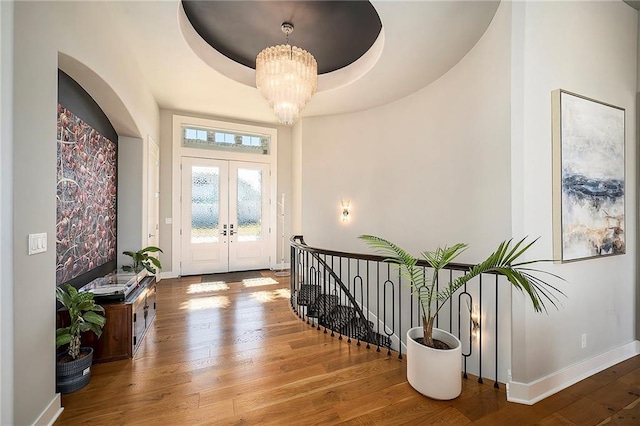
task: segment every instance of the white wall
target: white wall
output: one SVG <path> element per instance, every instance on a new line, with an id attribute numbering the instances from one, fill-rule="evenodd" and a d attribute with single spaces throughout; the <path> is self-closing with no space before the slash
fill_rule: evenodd
<path id="1" fill-rule="evenodd" d="M 306 242 L 313 246 L 347 251 L 364 252 L 366 246 L 356 238 L 361 234 L 376 234 L 393 240 L 416 254 L 439 245 L 466 242 L 472 245 L 462 260 L 477 261 L 511 234 L 510 213 L 510 126 L 509 117 L 510 89 L 509 69 L 510 47 L 509 41 L 510 17 L 502 5 L 487 31 L 472 50 L 454 68 L 428 87 L 400 101 L 375 109 L 344 115 L 303 119 L 302 126 L 302 227 Z M 350 200 L 350 222 L 344 225 L 339 219 L 341 199 Z"/>
<path id="2" fill-rule="evenodd" d="M 636 141 L 635 139 L 636 147 L 640 142 L 640 131 L 637 130 L 640 128 L 640 12 L 639 11 L 638 28 L 638 41 L 637 64 L 636 102 L 636 114 L 635 121 L 636 125 Z M 635 336 L 636 340 L 640 340 L 640 290 L 639 292 L 640 285 L 636 285 L 636 296 L 635 309 L 636 313 Z M 636 174 L 636 181 L 640 180 L 640 168 L 637 167 Z M 638 239 L 636 243 L 636 250 L 640 245 L 640 239 Z M 637 274 L 639 261 L 636 260 L 636 272 Z M 640 155 L 637 154 L 636 161 L 640 161 Z M 636 196 L 640 195 L 640 188 L 638 188 L 638 193 Z M 640 230 L 637 230 L 637 234 L 640 233 Z"/>
<path id="3" fill-rule="evenodd" d="M 99 2 L 16 2 L 15 7 L 14 83 L 13 126 L 14 142 L 13 146 L 14 280 L 14 351 L 13 424 L 24 424 L 50 421 L 60 404 L 55 392 L 55 248 L 56 196 L 56 120 L 58 55 L 62 52 L 83 64 L 100 77 L 103 84 L 99 89 L 110 90 L 116 95 L 110 98 L 104 93 L 93 93 L 92 87 L 84 88 L 95 97 L 120 134 L 142 138 L 149 134 L 156 139 L 158 134 L 158 108 L 137 67 L 135 59 L 128 52 L 126 42 L 118 38 L 106 4 Z M 27 257 L 27 234 L 45 231 L 48 235 L 48 252 Z M 130 134 L 132 129 L 124 130 L 118 117 L 113 117 L 113 102 L 101 103 L 106 97 L 125 106 L 140 134 Z M 71 75 L 80 82 L 96 82 L 95 78 Z"/>
<path id="4" fill-rule="evenodd" d="M 172 271 L 172 226 L 179 226 L 179 223 L 166 224 L 166 218 L 172 219 L 173 143 L 173 116 L 177 115 L 242 124 L 275 128 L 277 132 L 277 191 L 278 201 L 282 193 L 285 192 L 285 233 L 286 237 L 285 245 L 288 245 L 289 236 L 291 232 L 292 197 L 292 132 L 291 127 L 276 125 L 269 123 L 252 122 L 220 117 L 209 116 L 196 113 L 162 109 L 160 113 L 160 218 L 160 246 L 164 252 L 159 256 L 163 267 L 162 272 L 164 276 L 177 276 L 178 271 Z M 277 242 L 277 259 L 275 263 L 279 263 L 282 251 L 281 242 L 281 224 L 278 219 L 276 228 Z M 288 263 L 288 249 L 285 254 L 285 262 Z"/>
<path id="5" fill-rule="evenodd" d="M 12 178 L 13 168 L 12 163 L 13 120 L 12 113 L 13 91 L 12 87 L 13 71 L 13 2 L 0 2 L 0 181 L 0 424 L 13 424 L 13 419 L 13 307 L 13 284 L 12 217 Z"/>
<path id="6" fill-rule="evenodd" d="M 143 213 L 143 202 L 147 201 L 143 187 L 146 186 L 146 169 L 141 163 L 141 159 L 146 159 L 145 144 L 141 138 L 119 137 L 118 152 L 118 204 L 117 208 L 118 266 L 131 264 L 131 258 L 123 254 L 125 250 L 134 252 L 146 246 L 147 239 L 143 239 L 146 229 L 146 217 Z"/>
<path id="7" fill-rule="evenodd" d="M 302 233 L 302 182 L 303 178 L 302 161 L 302 149 L 303 125 L 301 119 L 292 127 L 292 150 L 291 161 L 292 195 L 291 227 L 292 235 L 298 235 Z"/>
<path id="8" fill-rule="evenodd" d="M 636 11 L 623 2 L 513 2 L 513 82 L 512 101 L 513 151 L 513 234 L 541 235 L 541 241 L 534 248 L 531 257 L 552 258 L 552 178 L 551 91 L 561 88 L 626 109 L 626 255 L 549 266 L 549 270 L 564 277 L 568 283 L 562 287 L 567 295 L 559 311 L 551 311 L 549 315 L 535 315 L 529 307 L 523 307 L 523 298 L 513 297 L 513 380 L 526 386 L 538 386 L 531 399 L 564 382 L 554 379 L 565 368 L 580 375 L 580 365 L 587 366 L 594 357 L 614 353 L 634 340 L 636 273 L 637 174 L 636 127 L 637 58 L 638 52 L 638 16 Z M 587 333 L 587 347 L 581 350 L 581 336 Z M 606 356 L 598 359 L 601 365 Z"/>

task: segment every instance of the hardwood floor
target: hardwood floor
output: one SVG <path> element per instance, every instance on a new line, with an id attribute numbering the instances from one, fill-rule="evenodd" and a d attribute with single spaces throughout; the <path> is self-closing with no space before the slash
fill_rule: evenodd
<path id="1" fill-rule="evenodd" d="M 157 317 L 134 359 L 93 365 L 91 383 L 82 390 L 62 397 L 64 410 L 56 425 L 90 424 L 94 425 L 141 424 L 159 425 L 296 424 L 412 424 L 561 425 L 640 425 L 640 357 L 633 358 L 587 379 L 532 406 L 507 403 L 504 389 L 495 390 L 491 384 L 480 385 L 474 380 L 463 381 L 463 395 L 453 401 L 441 402 L 428 399 L 415 392 L 406 381 L 406 362 L 390 356 L 315 330 L 294 315 L 289 306 L 288 277 L 278 278 L 266 270 L 261 278 L 232 283 L 215 282 L 212 276 L 162 280 L 158 285 L 158 306 Z"/>

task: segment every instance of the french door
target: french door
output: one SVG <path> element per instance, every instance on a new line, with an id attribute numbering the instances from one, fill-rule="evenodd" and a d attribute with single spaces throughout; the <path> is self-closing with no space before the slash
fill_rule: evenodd
<path id="1" fill-rule="evenodd" d="M 269 193 L 269 164 L 187 157 L 183 157 L 182 166 L 182 207 L 181 242 L 182 248 L 181 275 L 203 274 L 255 269 L 265 269 L 269 267 Z"/>

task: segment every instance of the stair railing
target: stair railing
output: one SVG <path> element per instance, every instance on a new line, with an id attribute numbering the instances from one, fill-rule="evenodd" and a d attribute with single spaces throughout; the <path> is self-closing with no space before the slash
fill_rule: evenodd
<path id="1" fill-rule="evenodd" d="M 417 301 L 395 267 L 385 261 L 384 257 L 373 255 L 349 253 L 315 248 L 307 245 L 302 236 L 292 236 L 291 241 L 291 307 L 298 316 L 319 330 L 346 338 L 349 343 L 354 338 L 359 346 L 364 341 L 368 347 L 376 346 L 377 352 L 386 347 L 388 356 L 395 350 L 401 359 L 406 351 L 406 333 L 408 329 L 421 325 L 421 317 Z M 483 374 L 493 377 L 494 387 L 498 387 L 499 381 L 506 382 L 508 365 L 500 365 L 499 361 L 508 362 L 509 346 L 499 345 L 500 341 L 509 343 L 509 326 L 498 327 L 499 315 L 510 315 L 498 312 L 498 302 L 510 297 L 510 286 L 498 285 L 500 277 L 493 274 L 484 274 L 464 286 L 442 308 L 436 319 L 436 327 L 450 332 L 458 337 L 463 344 L 463 370 L 465 379 L 468 373 L 477 375 L 479 383 L 483 383 Z M 449 265 L 437 279 L 436 288 L 446 279 L 450 282 L 474 265 L 457 263 Z M 426 262 L 420 260 L 417 266 L 422 267 L 426 275 L 430 269 Z"/>
<path id="2" fill-rule="evenodd" d="M 361 307 L 351 293 L 331 267 L 327 264 L 325 260 L 321 258 L 319 254 L 310 252 L 311 254 L 322 268 L 325 273 L 323 276 L 330 276 L 342 292 L 341 294 L 345 296 L 351 304 L 348 306 L 355 310 L 356 318 L 364 319 L 365 317 L 362 311 Z M 368 339 L 364 339 L 368 342 L 371 343 L 376 341 L 373 330 L 371 326 L 365 326 L 365 332 Z M 325 324 L 325 333 L 327 329 Z M 331 330 L 336 331 L 340 332 L 340 330 Z M 343 338 L 341 334 L 339 338 Z"/>

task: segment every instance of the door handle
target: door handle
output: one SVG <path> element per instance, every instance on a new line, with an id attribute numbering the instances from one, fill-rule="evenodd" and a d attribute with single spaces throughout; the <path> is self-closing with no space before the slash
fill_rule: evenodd
<path id="1" fill-rule="evenodd" d="M 234 226 L 232 223 L 230 226 L 230 236 L 232 236 L 237 232 L 234 230 Z"/>
<path id="2" fill-rule="evenodd" d="M 148 238 L 151 238 L 155 236 L 155 234 L 148 234 Z"/>
<path id="3" fill-rule="evenodd" d="M 227 226 L 225 223 L 223 226 L 222 236 L 227 236 Z"/>

